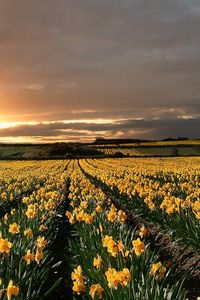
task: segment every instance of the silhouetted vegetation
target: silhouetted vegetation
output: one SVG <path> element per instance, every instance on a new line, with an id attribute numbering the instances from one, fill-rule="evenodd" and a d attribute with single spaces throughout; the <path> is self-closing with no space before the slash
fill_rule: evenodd
<path id="1" fill-rule="evenodd" d="M 76 143 L 56 143 L 54 144 L 45 144 L 35 145 L 31 144 L 21 145 L 20 144 L 16 145 L 8 145 L 4 144 L 0 145 L 0 159 L 41 159 L 64 158 L 75 158 L 91 156 L 103 156 L 96 148 L 91 148 L 87 145 Z"/>
<path id="2" fill-rule="evenodd" d="M 93 144 L 115 144 L 132 143 L 148 142 L 151 140 L 137 139 L 108 139 L 101 137 L 97 137 L 99 138 L 96 138 Z M 152 140 L 151 141 L 152 143 Z"/>

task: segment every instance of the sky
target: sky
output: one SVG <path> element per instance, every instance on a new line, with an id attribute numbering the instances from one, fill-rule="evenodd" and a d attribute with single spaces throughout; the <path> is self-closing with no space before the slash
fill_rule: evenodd
<path id="1" fill-rule="evenodd" d="M 200 138 L 200 0 L 194 0 L 36 0 L 32 1 L 22 0 L 0 0 L 0 142 L 37 142 L 77 141 L 86 142 L 93 141 L 96 137 L 119 138 L 161 139 L 172 137 Z"/>

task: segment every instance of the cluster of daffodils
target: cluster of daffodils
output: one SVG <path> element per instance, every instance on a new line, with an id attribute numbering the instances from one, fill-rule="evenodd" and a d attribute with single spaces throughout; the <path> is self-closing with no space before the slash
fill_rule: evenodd
<path id="1" fill-rule="evenodd" d="M 71 200 L 70 205 L 73 211 L 66 211 L 66 215 L 72 225 L 76 222 L 84 222 L 88 224 L 92 224 L 96 216 L 97 215 L 102 212 L 102 206 L 105 199 L 105 195 L 100 188 L 94 187 L 88 179 L 84 176 L 79 167 L 77 161 L 74 161 L 74 165 L 73 170 L 70 176 L 71 181 L 69 199 Z"/>
<path id="2" fill-rule="evenodd" d="M 120 210 L 113 200 L 113 193 L 117 191 L 120 199 L 128 199 L 134 208 L 134 201 L 139 199 L 151 212 L 164 211 L 169 217 L 189 208 L 193 209 L 196 219 L 200 219 L 198 158 L 193 158 L 190 162 L 193 167 L 192 172 L 186 160 L 186 167 L 182 167 L 183 159 L 167 160 L 165 165 L 157 159 L 141 160 L 127 159 L 83 160 L 31 162 L 1 162 L 0 199 L 0 204 L 5 206 L 5 210 L 0 221 L 0 295 L 10 300 L 15 297 L 26 300 L 31 294 L 36 296 L 42 281 L 48 271 L 51 264 L 50 256 L 51 242 L 51 221 L 59 217 L 57 210 L 65 199 L 69 199 L 68 208 L 65 214 L 74 233 L 69 242 L 69 251 L 73 256 L 69 259 L 73 264 L 68 267 L 71 277 L 66 283 L 74 294 L 93 298 L 120 299 L 127 300 L 139 294 L 151 298 L 153 292 L 160 294 L 159 289 L 163 288 L 163 279 L 171 273 L 167 271 L 168 265 L 160 258 L 159 254 L 151 250 L 148 229 L 145 225 L 138 224 L 132 228 L 128 219 L 127 206 Z M 168 300 L 172 300 L 176 294 L 178 285 L 170 282 L 164 292 Z M 66 191 L 66 178 L 70 178 L 70 189 Z M 100 182 L 109 188 L 109 193 L 104 191 Z M 38 288 L 32 293 L 32 287 L 38 284 Z M 180 300 L 186 299 L 180 296 Z"/>
<path id="3" fill-rule="evenodd" d="M 83 275 L 82 274 L 82 270 L 81 266 L 79 266 L 75 269 L 74 270 L 71 275 L 71 279 L 73 280 L 73 291 L 75 291 L 78 295 L 83 292 L 85 291 L 85 282 L 84 284 L 85 279 Z"/>
<path id="4" fill-rule="evenodd" d="M 167 269 L 166 268 L 161 262 L 160 262 L 153 264 L 150 271 L 150 274 L 156 278 L 157 279 L 163 279 L 165 275 Z"/>
<path id="5" fill-rule="evenodd" d="M 32 190 L 36 189 L 40 187 L 40 185 L 44 183 L 46 178 L 45 174 L 49 168 L 49 164 L 53 165 L 52 163 L 46 162 L 42 162 L 42 163 L 38 161 L 30 162 L 25 161 L 21 162 L 17 161 L 2 161 L 0 164 L 0 203 L 8 202 L 20 199 L 22 197 L 27 193 Z"/>
<path id="6" fill-rule="evenodd" d="M 116 257 L 119 251 L 120 252 L 124 255 L 127 256 L 128 256 L 129 252 L 130 251 L 126 251 L 125 255 L 124 252 L 124 246 L 121 240 L 119 243 L 118 243 L 114 241 L 112 236 L 110 236 L 106 235 L 103 239 L 103 247 L 106 247 L 107 248 L 107 252 L 111 254 L 114 257 Z"/>
<path id="7" fill-rule="evenodd" d="M 125 250 L 125 247 L 121 240 L 119 243 L 118 243 L 114 241 L 112 236 L 110 236 L 106 235 L 103 239 L 103 247 L 105 247 L 107 248 L 107 252 L 111 254 L 114 257 L 116 257 L 118 253 L 121 253 L 123 257 L 128 257 L 128 256 L 130 252 L 129 250 Z M 136 238 L 138 239 L 132 241 L 133 250 L 136 255 L 136 256 L 140 256 L 145 250 L 145 246 L 144 242 L 141 241 L 140 238 Z M 143 226 L 141 230 L 145 230 Z"/>
<path id="8" fill-rule="evenodd" d="M 131 230 L 130 225 L 126 222 L 128 218 L 127 214 L 122 210 L 118 210 L 116 206 L 112 203 L 112 196 L 105 199 L 105 195 L 84 173 L 77 161 L 73 161 L 70 178 L 71 179 L 70 194 L 70 208 L 66 212 L 66 216 L 74 231 L 77 231 L 75 240 L 73 246 L 71 246 L 73 266 L 76 266 L 71 273 L 71 285 L 72 291 L 76 294 L 89 296 L 93 299 L 97 299 L 107 297 L 111 299 L 119 298 L 124 299 L 129 299 L 137 290 L 140 284 L 145 284 L 137 282 L 146 280 L 154 285 L 158 289 L 157 285 L 162 286 L 160 282 L 165 278 L 167 268 L 164 263 L 158 260 L 159 254 L 151 253 L 148 241 L 148 229 L 144 224 Z M 138 270 L 145 270 L 142 276 Z M 143 289 L 151 290 L 150 286 Z"/>
<path id="9" fill-rule="evenodd" d="M 148 206 L 150 210 L 162 209 L 168 214 L 172 214 L 188 207 L 192 208 L 197 218 L 200 218 L 199 211 L 199 191 L 200 187 L 199 178 L 199 170 L 200 160 L 198 157 L 190 158 L 146 158 L 140 159 L 133 158 L 114 160 L 110 159 L 98 160 L 92 160 L 88 162 L 82 160 L 81 163 L 82 167 L 90 174 L 99 178 L 103 182 L 112 188 L 117 188 L 122 195 L 126 195 L 131 198 L 138 196 Z M 113 219 L 115 214 L 110 214 Z"/>
<path id="10" fill-rule="evenodd" d="M 105 275 L 107 279 L 109 288 L 112 288 L 117 289 L 119 285 L 125 286 L 125 287 L 129 284 L 131 280 L 131 276 L 130 272 L 128 268 L 125 268 L 121 271 L 117 271 L 113 268 L 109 268 L 106 272 Z"/>
<path id="11" fill-rule="evenodd" d="M 3 194 L 0 201 L 13 201 L 18 202 L 16 207 L 7 212 L 0 221 L 0 260 L 1 278 L 0 295 L 6 295 L 8 300 L 15 296 L 23 299 L 27 299 L 27 293 L 31 293 L 31 282 L 37 281 L 33 285 L 35 289 L 38 279 L 38 289 L 45 272 L 45 266 L 44 261 L 48 261 L 48 239 L 46 236 L 48 229 L 48 225 L 52 217 L 55 216 L 57 208 L 64 199 L 66 174 L 65 173 L 65 165 L 60 162 L 10 162 L 11 167 L 5 170 L 4 185 L 1 181 L 0 189 L 8 187 L 8 191 Z M 0 163 L 4 166 L 4 161 Z M 34 279 L 30 278 L 35 275 Z"/>
<path id="12" fill-rule="evenodd" d="M 40 264 L 44 257 L 43 251 L 46 246 L 48 242 L 47 241 L 44 237 L 39 236 L 36 241 L 36 251 L 35 253 L 30 250 L 31 249 L 27 250 L 27 251 L 24 257 L 24 259 L 27 265 L 29 265 L 34 261 L 38 263 L 36 264 Z"/>
<path id="13" fill-rule="evenodd" d="M 199 197 L 200 189 L 200 182 L 199 178 L 200 170 L 200 158 L 196 157 L 188 158 L 190 157 L 177 158 L 122 158 L 124 159 L 80 160 L 80 166 L 85 172 L 96 179 L 108 189 L 110 194 L 115 196 L 117 202 L 123 210 L 128 211 L 132 214 L 137 214 L 148 220 L 153 221 L 156 226 L 168 231 L 173 231 L 173 238 L 180 239 L 183 243 L 188 244 L 200 250 L 198 223 L 200 219 L 200 201 Z M 107 214 L 107 217 L 110 222 L 117 220 L 123 224 L 126 220 L 126 213 L 122 211 L 118 211 L 113 204 Z M 191 226 L 187 226 L 187 222 L 191 222 Z M 185 238 L 185 233 L 187 233 L 187 241 Z"/>
<path id="14" fill-rule="evenodd" d="M 73 291 L 77 293 L 79 295 L 83 292 L 85 291 L 85 277 L 83 276 L 83 272 L 81 266 L 79 266 L 72 272 L 71 277 L 71 278 L 73 282 Z M 102 298 L 102 294 L 104 290 L 100 284 L 93 284 L 90 288 L 90 289 L 89 293 L 92 299 L 94 299 L 96 295 L 97 296 L 100 298 Z"/>
<path id="15" fill-rule="evenodd" d="M 115 222 L 113 221 L 117 220 L 121 223 L 123 224 L 126 221 L 127 217 L 126 213 L 124 211 L 120 210 L 118 211 L 116 207 L 112 204 L 110 209 L 107 215 L 107 217 L 110 222 Z"/>

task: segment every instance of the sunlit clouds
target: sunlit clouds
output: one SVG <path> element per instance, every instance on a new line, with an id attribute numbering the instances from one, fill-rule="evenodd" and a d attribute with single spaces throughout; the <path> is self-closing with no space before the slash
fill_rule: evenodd
<path id="1" fill-rule="evenodd" d="M 0 123 L 0 141 L 5 142 L 34 142 L 38 143 L 49 142 L 59 142 L 63 141 L 68 142 L 93 142 L 97 137 L 114 138 L 161 139 L 169 137 L 169 130 L 171 133 L 170 137 L 176 138 L 177 137 L 185 137 L 189 136 L 192 138 L 199 138 L 199 126 L 200 116 L 195 116 L 191 117 L 190 115 L 186 116 L 182 116 L 161 118 L 157 117 L 149 118 L 150 117 L 143 118 L 121 119 L 84 119 L 55 121 L 31 122 Z M 184 136 L 182 135 L 184 131 Z"/>

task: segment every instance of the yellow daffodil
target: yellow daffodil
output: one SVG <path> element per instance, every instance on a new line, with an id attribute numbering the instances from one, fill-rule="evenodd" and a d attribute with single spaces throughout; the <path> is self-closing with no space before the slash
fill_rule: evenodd
<path id="1" fill-rule="evenodd" d="M 137 240 L 132 241 L 132 246 L 133 244 L 135 254 L 138 256 L 142 255 L 140 254 L 144 252 L 145 248 L 145 246 L 143 242 L 141 242 L 141 241 L 138 237 Z"/>
<path id="2" fill-rule="evenodd" d="M 10 224 L 9 227 L 9 232 L 13 234 L 18 234 L 20 231 L 20 226 L 16 223 L 12 223 L 14 224 Z"/>
<path id="3" fill-rule="evenodd" d="M 19 287 L 18 287 L 14 285 L 12 280 L 10 280 L 7 288 L 7 296 L 8 300 L 11 300 L 11 297 L 14 296 L 18 296 L 19 294 Z"/>
<path id="4" fill-rule="evenodd" d="M 157 279 L 163 279 L 165 275 L 166 271 L 166 267 L 161 264 L 163 263 L 159 262 L 157 263 L 156 263 L 152 265 L 150 270 L 150 274 L 156 278 Z"/>
<path id="5" fill-rule="evenodd" d="M 97 255 L 98 256 L 94 258 L 93 262 L 93 266 L 97 269 L 98 269 L 102 266 L 103 262 L 101 256 Z"/>
<path id="6" fill-rule="evenodd" d="M 90 287 L 90 291 L 89 293 L 92 298 L 93 299 L 94 299 L 96 295 L 101 299 L 102 298 L 102 294 L 104 290 L 100 284 L 94 284 Z"/>
<path id="7" fill-rule="evenodd" d="M 0 239 L 0 253 L 4 253 L 7 254 L 9 253 L 12 246 L 12 243 L 10 242 L 6 239 Z"/>
<path id="8" fill-rule="evenodd" d="M 27 250 L 25 257 L 24 255 L 24 260 L 25 260 L 27 265 L 28 265 L 33 261 L 34 261 L 35 258 L 33 252 L 32 254 L 30 250 Z"/>

